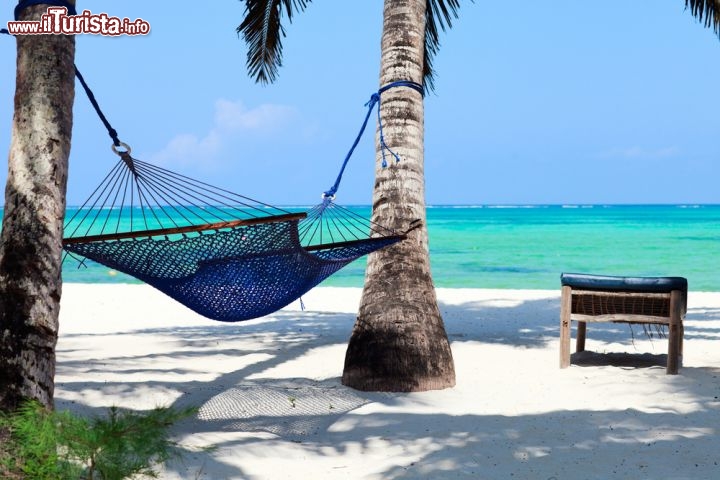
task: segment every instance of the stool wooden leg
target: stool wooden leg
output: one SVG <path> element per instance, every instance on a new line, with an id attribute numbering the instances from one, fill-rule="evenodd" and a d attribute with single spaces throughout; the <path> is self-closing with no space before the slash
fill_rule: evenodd
<path id="1" fill-rule="evenodd" d="M 682 367 L 683 352 L 684 346 L 684 328 L 683 319 L 681 316 L 679 323 L 679 366 Z"/>
<path id="2" fill-rule="evenodd" d="M 563 286 L 561 291 L 560 326 L 560 368 L 567 368 L 570 364 L 570 337 L 571 315 L 571 287 L 567 286 Z"/>
<path id="3" fill-rule="evenodd" d="M 576 346 L 576 352 L 581 352 L 585 351 L 585 342 L 586 336 L 587 322 L 578 321 L 577 331 Z"/>
<path id="4" fill-rule="evenodd" d="M 679 367 L 682 367 L 683 363 L 684 347 L 684 320 L 687 309 L 687 292 L 682 291 L 682 304 L 679 308 L 678 312 L 679 324 Z"/>
<path id="5" fill-rule="evenodd" d="M 675 290 L 671 292 L 670 303 L 670 316 L 668 340 L 669 342 L 666 374 L 677 374 L 679 367 L 679 358 L 681 346 L 682 326 L 681 327 L 682 292 Z"/>

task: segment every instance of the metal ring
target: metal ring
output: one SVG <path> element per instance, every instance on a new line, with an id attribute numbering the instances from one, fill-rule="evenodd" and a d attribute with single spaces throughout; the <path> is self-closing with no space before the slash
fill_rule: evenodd
<path id="1" fill-rule="evenodd" d="M 123 142 L 119 142 L 119 146 L 125 149 L 125 151 L 118 151 L 117 146 L 114 144 L 111 145 L 112 151 L 116 154 L 120 156 L 124 154 L 130 154 L 131 150 L 130 146 Z"/>

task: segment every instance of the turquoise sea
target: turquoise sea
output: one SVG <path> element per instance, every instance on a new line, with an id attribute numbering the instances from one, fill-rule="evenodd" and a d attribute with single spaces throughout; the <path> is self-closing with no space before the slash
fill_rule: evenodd
<path id="1" fill-rule="evenodd" d="M 720 291 L 720 205 L 532 205 L 528 206 L 437 206 L 428 208 L 428 221 L 433 278 L 437 287 L 509 288 L 518 289 L 558 289 L 561 271 L 616 275 L 661 276 L 683 276 L 688 278 L 691 291 Z M 65 261 L 62 278 L 67 282 L 81 282 L 85 283 L 136 282 L 133 278 L 111 271 L 106 267 L 88 262 L 88 266 L 79 268 L 77 262 Z M 359 260 L 334 275 L 323 284 L 327 286 L 362 286 L 365 261 Z M 353 207 L 359 213 L 369 216 L 369 207 Z"/>

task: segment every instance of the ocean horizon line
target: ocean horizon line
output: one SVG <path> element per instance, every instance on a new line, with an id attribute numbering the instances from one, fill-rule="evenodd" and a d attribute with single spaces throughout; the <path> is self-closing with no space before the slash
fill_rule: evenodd
<path id="1" fill-rule="evenodd" d="M 687 203 L 480 203 L 476 204 L 470 203 L 427 203 L 425 208 L 496 208 L 500 209 L 505 208 L 605 208 L 632 207 L 664 207 L 691 208 L 720 207 L 720 203 L 694 203 L 691 202 Z M 296 204 L 281 204 L 277 205 L 267 206 L 268 209 L 275 208 L 311 208 L 316 205 Z M 369 208 L 372 204 L 363 204 L 349 203 L 341 205 L 346 207 Z M 67 205 L 67 209 L 89 208 L 82 205 Z M 127 206 L 122 207 L 118 206 L 114 207 L 104 207 L 114 209 L 127 208 Z M 141 209 L 139 205 L 132 208 Z M 4 205 L 0 205 L 0 209 L 4 209 Z"/>

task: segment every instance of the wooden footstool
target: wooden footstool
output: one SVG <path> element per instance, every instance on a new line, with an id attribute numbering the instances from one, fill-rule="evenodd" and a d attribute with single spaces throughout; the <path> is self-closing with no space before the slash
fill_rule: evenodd
<path id="1" fill-rule="evenodd" d="M 561 278 L 560 347 L 560 368 L 567 368 L 571 362 L 570 350 L 571 320 L 578 321 L 576 345 L 576 352 L 584 351 L 585 347 L 586 328 L 588 322 L 611 322 L 667 325 L 669 342 L 666 374 L 677 374 L 681 362 L 683 346 L 683 321 L 687 308 L 687 296 L 688 284 L 686 279 L 681 277 L 630 277 L 604 276 L 570 273 L 562 273 Z"/>

